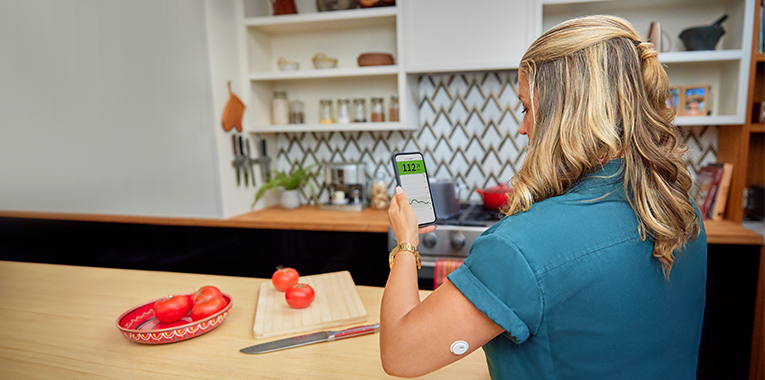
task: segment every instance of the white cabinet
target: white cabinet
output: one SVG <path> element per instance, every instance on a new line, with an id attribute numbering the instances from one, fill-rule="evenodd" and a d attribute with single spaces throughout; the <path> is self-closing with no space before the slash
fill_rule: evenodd
<path id="1" fill-rule="evenodd" d="M 241 48 L 246 52 L 245 75 L 249 83 L 249 90 L 245 101 L 248 105 L 244 126 L 251 133 L 322 131 L 407 130 L 417 128 L 416 89 L 416 77 L 407 77 L 401 64 L 402 56 L 400 46 L 401 25 L 400 6 L 323 12 L 310 11 L 293 15 L 272 16 L 267 0 L 244 0 L 245 45 Z M 342 124 L 319 124 L 319 104 L 322 99 L 331 99 L 336 119 L 338 99 L 364 98 L 366 103 L 368 121 L 372 97 L 384 98 L 386 122 L 373 122 Z M 285 90 L 290 100 L 300 99 L 304 104 L 305 124 L 272 125 L 270 104 L 274 90 Z M 393 54 L 395 65 L 358 67 L 357 57 L 364 52 L 380 52 Z M 337 67 L 329 69 L 314 69 L 312 59 L 317 52 L 338 59 Z M 391 95 L 398 95 L 400 121 L 387 121 Z M 299 71 L 280 71 L 277 62 L 282 57 L 289 61 L 298 61 Z"/>
<path id="2" fill-rule="evenodd" d="M 411 73 L 422 72 L 489 70 L 517 68 L 522 55 L 534 37 L 533 1 L 524 0 L 503 0 L 499 1 L 483 0 L 470 1 L 458 0 L 412 0 L 404 3 L 406 71 Z"/>
<path id="3" fill-rule="evenodd" d="M 671 50 L 659 53 L 659 59 L 666 67 L 671 86 L 695 86 L 710 85 L 708 110 L 712 113 L 707 116 L 677 116 L 676 125 L 739 125 L 744 123 L 747 110 L 747 91 L 752 39 L 754 0 L 612 0 L 608 1 L 556 0 L 539 0 L 535 13 L 538 17 L 536 35 L 570 18 L 594 14 L 610 14 L 622 17 L 629 21 L 646 41 L 651 22 L 659 22 L 662 28 L 671 39 Z M 711 24 L 724 14 L 730 17 L 722 24 L 726 32 L 718 44 L 715 51 L 687 51 L 678 36 L 683 29 Z"/>

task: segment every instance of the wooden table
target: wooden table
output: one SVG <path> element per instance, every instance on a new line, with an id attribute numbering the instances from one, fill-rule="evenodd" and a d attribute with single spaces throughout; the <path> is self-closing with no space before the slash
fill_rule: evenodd
<path id="1" fill-rule="evenodd" d="M 260 355 L 241 354 L 238 349 L 270 340 L 254 340 L 252 330 L 259 286 L 263 279 L 175 273 L 111 269 L 0 261 L 0 379 L 30 378 L 35 379 L 69 378 L 176 379 L 371 379 L 389 378 L 382 369 L 379 357 L 379 334 L 308 346 Z M 182 342 L 153 346 L 134 343 L 122 336 L 115 323 L 120 314 L 137 305 L 168 294 L 189 292 L 206 284 L 216 285 L 232 297 L 233 304 L 230 316 L 220 327 L 204 335 Z M 432 379 L 489 379 L 484 353 L 479 350 L 462 360 L 425 377 Z M 368 323 L 378 322 L 382 288 L 359 286 L 358 290 L 369 315 Z"/>

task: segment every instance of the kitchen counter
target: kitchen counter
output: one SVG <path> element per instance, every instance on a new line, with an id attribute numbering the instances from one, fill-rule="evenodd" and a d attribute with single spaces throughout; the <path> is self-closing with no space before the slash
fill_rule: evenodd
<path id="1" fill-rule="evenodd" d="M 259 287 L 263 279 L 193 274 L 111 269 L 0 261 L 0 350 L 0 378 L 91 378 L 160 379 L 174 378 L 197 379 L 225 378 L 230 379 L 276 378 L 303 379 L 389 379 L 382 369 L 379 357 L 379 334 L 370 335 L 258 355 L 249 355 L 238 352 L 240 348 L 274 339 L 253 339 L 252 330 Z M 214 331 L 186 341 L 161 345 L 144 345 L 128 341 L 116 327 L 115 321 L 122 313 L 135 306 L 167 294 L 183 293 L 207 284 L 217 286 L 232 297 L 233 305 L 229 317 Z M 479 350 L 460 361 L 424 377 L 434 379 L 489 379 L 484 353 Z M 367 324 L 378 322 L 382 288 L 358 286 L 358 290 L 369 316 Z M 424 298 L 429 292 L 420 292 Z"/>
<path id="2" fill-rule="evenodd" d="M 305 206 L 295 209 L 284 209 L 276 206 L 250 212 L 227 219 L 175 218 L 109 215 L 21 212 L 0 211 L 0 217 L 64 220 L 161 225 L 270 229 L 387 233 L 388 231 L 388 219 L 386 210 L 375 210 L 368 208 L 360 212 L 322 211 L 316 206 Z M 729 220 L 716 221 L 706 220 L 705 224 L 708 244 L 728 244 L 763 245 L 763 236 Z"/>
<path id="3" fill-rule="evenodd" d="M 376 210 L 367 208 L 360 212 L 326 211 L 319 210 L 318 206 L 311 206 L 305 205 L 295 209 L 286 209 L 276 206 L 250 212 L 227 219 L 191 218 L 158 217 L 144 216 L 89 214 L 28 212 L 18 211 L 0 211 L 0 217 L 15 218 L 118 223 L 126 223 L 173 226 L 187 226 L 274 229 L 324 231 L 365 232 L 388 232 L 388 223 L 387 210 Z"/>

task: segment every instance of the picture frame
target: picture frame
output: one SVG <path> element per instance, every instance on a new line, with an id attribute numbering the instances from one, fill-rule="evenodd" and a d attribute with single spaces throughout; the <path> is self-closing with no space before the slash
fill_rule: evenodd
<path id="1" fill-rule="evenodd" d="M 678 116 L 709 116 L 709 99 L 710 85 L 695 85 L 693 86 L 679 86 L 679 93 L 677 112 Z"/>
<path id="2" fill-rule="evenodd" d="M 676 110 L 678 110 L 678 108 L 681 103 L 680 101 L 681 97 L 682 88 L 678 86 L 673 86 L 669 88 L 669 96 L 667 99 L 667 106 L 672 107 Z"/>

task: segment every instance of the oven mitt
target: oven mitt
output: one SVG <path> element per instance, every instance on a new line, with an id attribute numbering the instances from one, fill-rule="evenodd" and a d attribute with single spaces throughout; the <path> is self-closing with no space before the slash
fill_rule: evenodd
<path id="1" fill-rule="evenodd" d="M 242 120 L 245 108 L 246 108 L 242 101 L 231 91 L 230 80 L 228 86 L 230 96 L 224 109 L 222 116 L 222 126 L 225 131 L 229 131 L 233 128 L 237 128 L 237 131 L 242 132 Z"/>

